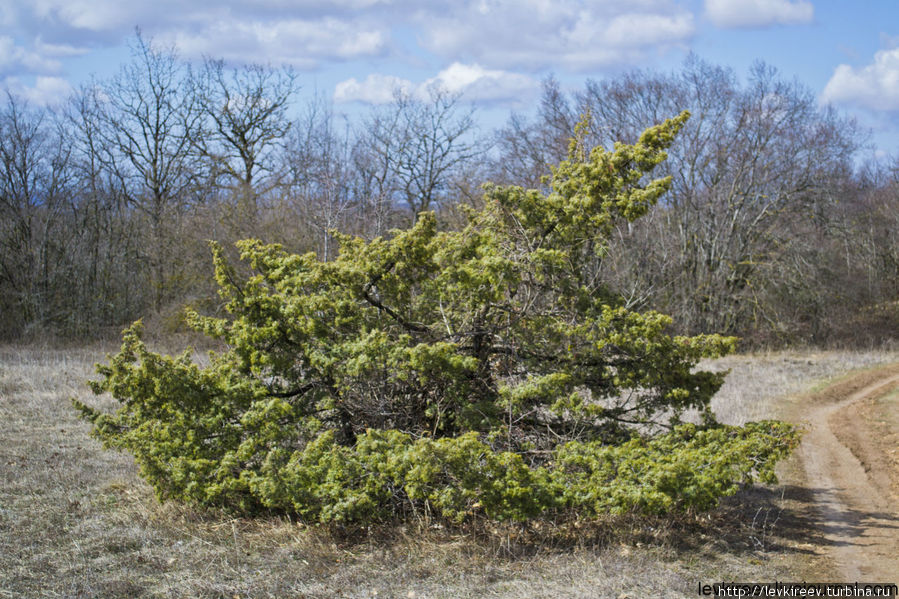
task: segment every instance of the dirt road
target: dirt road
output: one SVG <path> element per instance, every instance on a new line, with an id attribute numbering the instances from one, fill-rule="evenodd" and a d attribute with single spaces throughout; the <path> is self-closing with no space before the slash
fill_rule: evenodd
<path id="1" fill-rule="evenodd" d="M 802 398 L 796 407 L 795 418 L 808 424 L 799 453 L 805 476 L 805 485 L 813 491 L 820 530 L 829 542 L 828 552 L 839 571 L 821 572 L 822 580 L 892 582 L 899 580 L 899 470 L 895 429 L 890 428 L 889 418 L 897 418 L 899 403 L 894 392 L 899 386 L 899 364 L 856 375 Z"/>

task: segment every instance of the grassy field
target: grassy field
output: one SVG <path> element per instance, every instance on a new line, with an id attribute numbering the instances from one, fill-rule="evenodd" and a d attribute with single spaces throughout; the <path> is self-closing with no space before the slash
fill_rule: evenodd
<path id="1" fill-rule="evenodd" d="M 696 597 L 699 582 L 797 580 L 814 565 L 815 537 L 804 490 L 787 484 L 746 490 L 711 514 L 674 520 L 609 519 L 574 530 L 548 530 L 544 527 L 452 530 L 415 527 L 349 531 L 311 529 L 285 518 L 244 519 L 174 504 L 159 504 L 127 455 L 105 451 L 87 435 L 88 425 L 78 420 L 69 400 L 74 397 L 112 408 L 111 398 L 94 398 L 84 384 L 103 355 L 103 349 L 59 350 L 0 346 L 0 597 L 240 597 Z M 732 357 L 706 365 L 732 371 L 714 406 L 722 421 L 733 423 L 776 416 L 782 398 L 847 371 L 899 359 L 895 353 L 783 353 Z"/>

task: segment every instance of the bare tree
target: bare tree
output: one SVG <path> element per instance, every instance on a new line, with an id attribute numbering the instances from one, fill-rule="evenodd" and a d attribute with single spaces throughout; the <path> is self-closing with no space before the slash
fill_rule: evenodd
<path id="1" fill-rule="evenodd" d="M 103 103 L 98 86 L 92 84 L 84 86 L 74 94 L 67 105 L 65 114 L 66 130 L 65 137 L 72 150 L 71 165 L 76 180 L 71 192 L 72 210 L 71 217 L 72 235 L 69 241 L 68 252 L 73 262 L 72 269 L 78 274 L 69 289 L 74 303 L 70 316 L 72 332 L 82 335 L 95 334 L 101 326 L 126 322 L 140 316 L 154 294 L 143 278 L 134 276 L 134 265 L 142 262 L 140 222 L 130 216 L 127 198 L 123 194 L 119 179 L 109 166 L 102 128 Z"/>
<path id="2" fill-rule="evenodd" d="M 288 198 L 303 223 L 311 226 L 315 249 L 326 261 L 334 256 L 332 231 L 353 229 L 352 216 L 358 204 L 354 188 L 356 181 L 352 163 L 352 142 L 348 125 L 340 129 L 330 105 L 321 98 L 315 98 L 296 122 L 290 135 L 285 157 L 287 168 Z"/>
<path id="3" fill-rule="evenodd" d="M 231 190 L 233 195 L 246 206 L 254 219 L 258 211 L 257 200 L 278 188 L 282 181 L 278 157 L 291 127 L 288 112 L 297 88 L 296 75 L 288 67 L 280 69 L 254 64 L 228 69 L 222 60 L 206 59 L 200 71 L 193 79 L 196 98 L 204 120 L 202 129 L 197 129 L 191 140 L 195 148 L 208 163 L 212 183 Z"/>
<path id="4" fill-rule="evenodd" d="M 427 100 L 420 100 L 401 90 L 396 90 L 393 104 L 389 108 L 374 111 L 362 126 L 357 153 L 357 164 L 367 171 L 378 203 L 387 197 L 408 206 L 415 221 L 419 213 L 426 211 L 451 197 L 450 183 L 453 171 L 483 155 L 485 151 L 483 143 L 477 139 L 472 109 L 462 111 L 459 97 L 437 87 L 431 87 Z"/>
<path id="5" fill-rule="evenodd" d="M 851 160 L 859 139 L 854 125 L 830 110 L 820 109 L 811 93 L 798 83 L 785 81 L 771 68 L 761 63 L 754 67 L 748 84 L 741 88 L 732 72 L 691 57 L 680 72 L 670 76 L 636 72 L 602 83 L 591 82 L 578 98 L 581 111 L 591 114 L 597 144 L 631 140 L 647 125 L 685 108 L 693 115 L 671 151 L 664 167 L 672 177 L 671 191 L 648 219 L 636 227 L 624 226 L 621 231 L 621 243 L 631 247 L 623 261 L 604 265 L 617 285 L 633 290 L 633 298 L 673 311 L 688 331 L 721 331 L 743 333 L 754 327 L 777 330 L 779 317 L 770 296 L 777 279 L 771 273 L 802 239 L 797 223 L 817 209 L 827 211 L 840 177 L 851 171 Z"/>
<path id="6" fill-rule="evenodd" d="M 14 331 L 55 324 L 59 317 L 58 310 L 66 292 L 64 263 L 66 259 L 66 228 L 63 222 L 68 205 L 72 174 L 69 166 L 70 150 L 46 112 L 33 109 L 24 101 L 7 92 L 5 105 L 0 113 L 0 290 L 0 303 L 3 307 L 4 325 Z"/>
<path id="7" fill-rule="evenodd" d="M 392 225 L 400 199 L 401 183 L 396 175 L 395 169 L 398 161 L 399 144 L 394 142 L 389 132 L 402 130 L 401 114 L 396 110 L 371 115 L 363 130 L 358 134 L 351 154 L 354 168 L 358 182 L 356 192 L 361 200 L 363 216 L 369 238 L 383 235 Z"/>
<path id="8" fill-rule="evenodd" d="M 550 167 L 557 164 L 566 158 L 570 140 L 578 121 L 578 117 L 569 99 L 562 90 L 557 79 L 550 77 L 543 81 L 543 90 L 536 117 L 532 123 L 522 115 L 513 113 L 505 126 L 496 132 L 496 146 L 498 150 L 491 169 L 493 182 L 519 185 L 529 188 L 538 188 L 542 186 L 542 179 L 550 173 Z"/>
<path id="9" fill-rule="evenodd" d="M 193 176 L 198 171 L 191 142 L 197 130 L 201 113 L 195 96 L 185 82 L 185 73 L 174 49 L 165 49 L 143 38 L 138 31 L 132 46 L 132 58 L 113 79 L 103 85 L 99 115 L 102 123 L 104 158 L 107 167 L 117 180 L 120 194 L 148 219 L 150 236 L 145 256 L 155 292 L 154 305 L 157 310 L 176 295 L 181 267 L 179 254 L 171 245 L 172 238 L 178 235 L 177 226 L 185 208 L 190 204 L 196 190 Z"/>

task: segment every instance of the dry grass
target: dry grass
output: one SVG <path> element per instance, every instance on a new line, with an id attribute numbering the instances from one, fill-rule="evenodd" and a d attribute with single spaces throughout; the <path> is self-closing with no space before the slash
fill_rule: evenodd
<path id="1" fill-rule="evenodd" d="M 847 373 L 899 361 L 899 352 L 877 351 L 832 351 L 826 352 L 809 351 L 805 352 L 779 352 L 737 355 L 703 363 L 702 367 L 713 370 L 731 370 L 724 385 L 712 402 L 712 406 L 719 420 L 728 424 L 740 424 L 749 421 L 783 417 L 784 413 L 782 399 L 794 395 Z"/>
<path id="2" fill-rule="evenodd" d="M 156 501 L 127 455 L 105 451 L 87 435 L 89 426 L 77 419 L 68 399 L 91 397 L 84 383 L 104 351 L 88 349 L 62 350 L 4 347 L 0 353 L 0 597 L 464 597 L 693 597 L 700 581 L 789 579 L 798 574 L 810 539 L 801 490 L 784 487 L 752 489 L 739 495 L 713 514 L 674 521 L 614 520 L 564 532 L 514 529 L 453 531 L 392 528 L 373 531 L 326 531 L 308 528 L 285 519 L 245 519 Z M 714 363 L 733 372 L 716 406 L 728 423 L 776 415 L 776 398 L 851 368 L 897 359 L 891 354 L 815 354 L 739 356 Z M 89 398 L 112 408 L 110 398 Z"/>

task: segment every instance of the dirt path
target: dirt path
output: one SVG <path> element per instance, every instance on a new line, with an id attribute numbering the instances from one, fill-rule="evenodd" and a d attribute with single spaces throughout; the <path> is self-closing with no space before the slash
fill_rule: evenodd
<path id="1" fill-rule="evenodd" d="M 821 532 L 830 543 L 829 552 L 839 572 L 820 572 L 824 579 L 837 579 L 841 581 L 894 582 L 899 578 L 899 497 L 895 492 L 898 474 L 894 456 L 896 447 L 892 439 L 876 433 L 862 406 L 884 396 L 899 387 L 899 364 L 857 375 L 803 398 L 797 408 L 797 419 L 809 424 L 798 453 L 805 473 L 805 482 L 814 494 Z"/>

